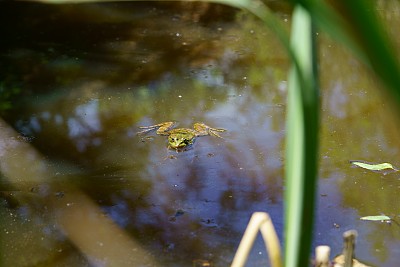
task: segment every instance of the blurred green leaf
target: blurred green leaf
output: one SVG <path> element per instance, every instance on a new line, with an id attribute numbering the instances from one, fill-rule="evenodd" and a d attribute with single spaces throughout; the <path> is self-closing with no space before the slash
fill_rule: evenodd
<path id="1" fill-rule="evenodd" d="M 328 6 L 325 1 L 306 0 L 298 1 L 292 0 L 292 2 L 300 2 L 310 13 L 315 20 L 318 26 L 324 31 L 328 33 L 336 40 L 351 48 L 353 53 L 363 62 L 367 64 L 386 86 L 386 91 L 395 102 L 398 113 L 400 113 L 400 66 L 398 58 L 395 52 L 394 45 L 383 26 L 376 12 L 375 1 L 356 0 L 348 1 L 331 1 L 331 6 Z"/>
<path id="2" fill-rule="evenodd" d="M 315 194 L 317 177 L 318 147 L 319 101 L 315 53 L 315 42 L 311 17 L 305 9 L 298 5 L 294 8 L 291 37 L 291 47 L 294 57 L 298 63 L 292 61 L 292 67 L 289 74 L 288 85 L 287 123 L 285 176 L 286 180 L 285 201 L 285 267 L 308 266 L 312 236 Z"/>

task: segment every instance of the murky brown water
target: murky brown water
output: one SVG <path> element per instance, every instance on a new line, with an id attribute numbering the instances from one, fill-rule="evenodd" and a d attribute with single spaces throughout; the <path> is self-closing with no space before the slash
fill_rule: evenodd
<path id="1" fill-rule="evenodd" d="M 8 154 L 2 153 L 2 197 L 1 213 L 2 263 L 6 266 L 97 266 L 109 263 L 119 266 L 187 266 L 206 261 L 218 266 L 229 266 L 251 214 L 255 211 L 269 212 L 282 241 L 283 221 L 283 151 L 285 128 L 285 102 L 288 61 L 274 36 L 253 17 L 226 7 L 205 5 L 123 3 L 68 6 L 46 6 L 23 3 L 10 5 L 1 4 L 2 21 L 18 18 L 13 28 L 1 26 L 2 50 L 0 68 L 4 76 L 3 86 L 15 85 L 22 89 L 18 102 L 13 102 L 13 109 L 3 111 L 3 118 L 22 135 L 3 132 L 0 145 Z M 390 162 L 399 166 L 398 122 L 373 76 L 342 47 L 320 33 L 320 66 L 323 104 L 320 179 L 314 245 L 329 244 L 334 254 L 341 252 L 342 232 L 355 228 L 359 233 L 356 254 L 362 260 L 381 266 L 395 266 L 400 254 L 399 225 L 359 221 L 361 216 L 385 214 L 398 221 L 398 192 L 400 184 L 397 174 L 384 175 L 351 168 L 348 161 L 357 159 L 375 162 Z M 179 127 L 190 127 L 198 121 L 227 130 L 221 139 L 210 136 L 198 137 L 191 150 L 180 153 L 167 149 L 166 137 L 151 133 L 144 137 L 137 136 L 138 127 L 172 120 L 180 122 Z M 269 264 L 260 239 L 252 251 L 249 267 Z M 278 6 L 277 13 L 288 26 L 291 20 L 285 13 L 285 7 Z M 400 19 L 393 15 L 387 21 Z"/>

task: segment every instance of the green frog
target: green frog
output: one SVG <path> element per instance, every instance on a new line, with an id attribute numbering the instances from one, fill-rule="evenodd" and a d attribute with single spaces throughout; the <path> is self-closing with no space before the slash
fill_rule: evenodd
<path id="1" fill-rule="evenodd" d="M 182 128 L 172 129 L 176 126 L 176 122 L 165 122 L 150 126 L 144 126 L 138 127 L 145 130 L 138 132 L 138 134 L 144 134 L 150 131 L 157 129 L 156 133 L 159 135 L 163 135 L 168 136 L 168 148 L 177 150 L 182 150 L 191 146 L 195 142 L 196 137 L 209 135 L 221 138 L 223 138 L 217 133 L 227 131 L 224 129 L 218 128 L 214 128 L 210 127 L 203 123 L 196 123 L 193 125 L 193 129 L 187 128 Z"/>

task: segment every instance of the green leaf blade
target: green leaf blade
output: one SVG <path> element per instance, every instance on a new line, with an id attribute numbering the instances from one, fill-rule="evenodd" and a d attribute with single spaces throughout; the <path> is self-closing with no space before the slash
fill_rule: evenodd
<path id="1" fill-rule="evenodd" d="M 360 220 L 373 221 L 383 221 L 381 222 L 386 221 L 384 222 L 388 221 L 391 221 L 391 218 L 385 215 L 375 215 L 373 216 L 369 216 L 361 217 Z"/>
<path id="2" fill-rule="evenodd" d="M 399 170 L 389 163 L 372 163 L 364 161 L 359 161 L 353 160 L 349 162 L 355 166 L 372 171 L 377 172 L 382 172 L 386 173 L 395 172 L 399 171 Z"/>

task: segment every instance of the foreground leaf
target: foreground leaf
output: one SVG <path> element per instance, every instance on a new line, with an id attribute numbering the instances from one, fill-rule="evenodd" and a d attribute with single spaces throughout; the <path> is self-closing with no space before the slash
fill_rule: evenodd
<path id="1" fill-rule="evenodd" d="M 392 165 L 393 164 L 387 163 L 379 163 L 381 164 L 370 163 L 363 161 L 350 161 L 350 163 L 356 166 L 373 171 L 381 172 L 385 172 L 389 171 L 390 172 L 395 172 L 399 170 Z"/>
<path id="2" fill-rule="evenodd" d="M 285 267 L 308 266 L 312 239 L 312 230 L 314 222 L 315 198 L 317 179 L 319 111 L 318 69 L 315 56 L 315 35 L 312 19 L 306 10 L 300 5 L 296 5 L 293 12 L 292 20 L 291 45 L 297 64 L 293 61 L 288 77 L 287 116 L 286 128 L 287 130 L 286 141 L 285 180 L 285 245 Z"/>
<path id="3" fill-rule="evenodd" d="M 391 221 L 391 218 L 387 216 L 383 215 L 379 215 L 377 216 L 369 216 L 361 217 L 360 220 L 377 221 Z"/>

